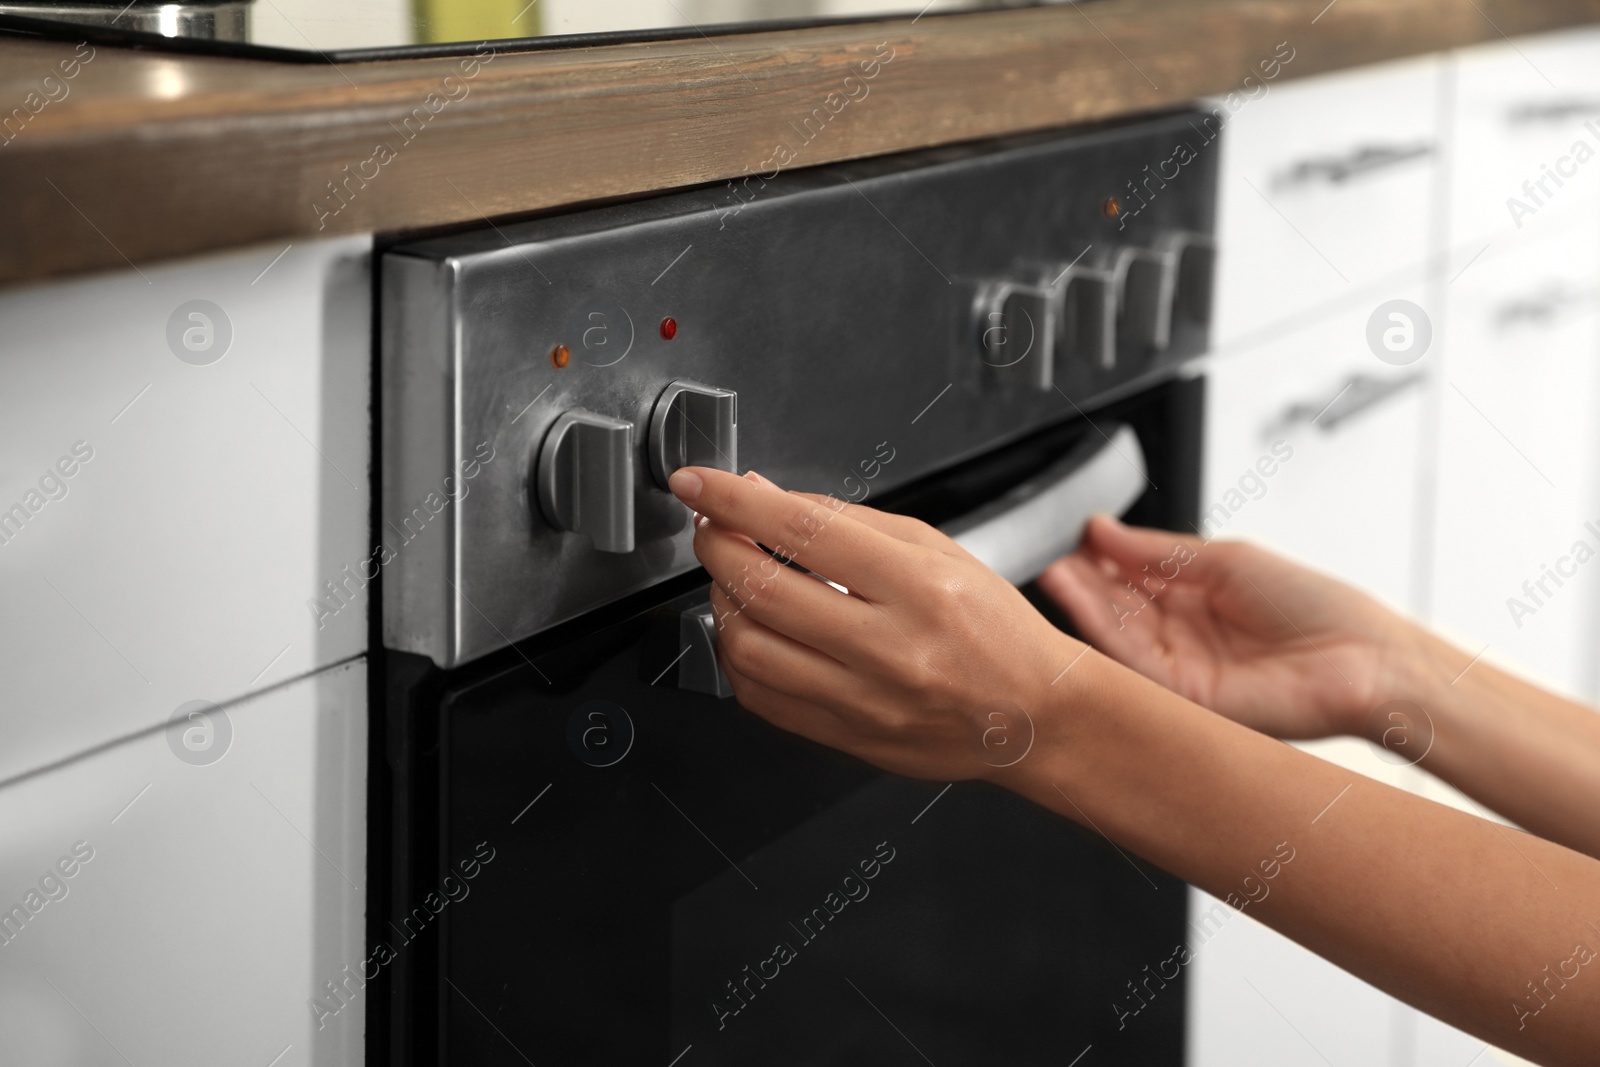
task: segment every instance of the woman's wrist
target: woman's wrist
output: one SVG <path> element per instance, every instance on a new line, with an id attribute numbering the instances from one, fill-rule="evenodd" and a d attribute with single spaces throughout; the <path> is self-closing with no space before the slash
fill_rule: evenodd
<path id="1" fill-rule="evenodd" d="M 1371 708 L 1351 723 L 1350 733 L 1385 747 L 1414 746 L 1431 747 L 1435 719 L 1451 704 L 1450 679 L 1468 662 L 1466 657 L 1424 627 L 1397 615 L 1389 636 L 1382 643 L 1379 666 Z M 1463 661 L 1451 668 L 1456 659 Z M 1409 754 L 1421 756 L 1413 749 Z"/>
<path id="2" fill-rule="evenodd" d="M 1057 781 L 1073 779 L 1075 763 L 1091 752 L 1114 710 L 1117 673 L 1132 673 L 1080 641 L 1061 635 L 1062 639 L 1052 652 L 1062 665 L 1021 697 L 1020 704 L 1025 711 L 1027 748 L 1024 755 L 1003 761 L 986 759 L 984 779 L 1034 800 L 1043 800 Z"/>

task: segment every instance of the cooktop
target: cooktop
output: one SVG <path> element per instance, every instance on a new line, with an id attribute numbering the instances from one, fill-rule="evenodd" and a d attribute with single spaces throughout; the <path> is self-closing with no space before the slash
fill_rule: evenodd
<path id="1" fill-rule="evenodd" d="M 0 31 L 128 46 L 285 61 L 340 62 L 465 53 L 485 41 L 514 41 L 517 49 L 583 47 L 597 44 L 714 36 L 745 31 L 907 16 L 917 18 L 967 11 L 1075 2 L 1071 0 L 192 0 L 178 4 L 145 0 L 79 0 L 65 3 L 0 0 Z"/>

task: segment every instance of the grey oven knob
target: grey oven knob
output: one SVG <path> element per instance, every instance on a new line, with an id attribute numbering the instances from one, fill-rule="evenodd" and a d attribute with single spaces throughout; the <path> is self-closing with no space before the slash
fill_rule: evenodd
<path id="1" fill-rule="evenodd" d="M 717 625 L 707 586 L 669 601 L 657 609 L 640 656 L 640 679 L 651 683 L 709 695 L 720 699 L 734 696 L 733 690 L 717 659 Z"/>
<path id="2" fill-rule="evenodd" d="M 1177 254 L 1171 249 L 1159 247 L 1128 249 L 1122 291 L 1122 315 L 1123 331 L 1136 345 L 1162 351 L 1170 344 L 1173 307 L 1177 288 Z"/>
<path id="3" fill-rule="evenodd" d="M 995 284 L 979 296 L 985 362 L 993 366 L 1007 366 L 1024 358 L 1018 342 L 1025 344 L 1031 336 L 1043 337 L 1025 357 L 1037 362 L 1027 373 L 1028 381 L 1041 390 L 1051 389 L 1061 360 L 1109 369 L 1115 366 L 1122 258 L 1117 252 L 1090 258 L 1082 255 L 1070 262 L 1031 262 L 1017 269 L 1020 276 L 1029 280 L 1024 284 L 1009 282 Z M 999 358 L 994 351 L 1001 340 L 1017 351 Z"/>
<path id="4" fill-rule="evenodd" d="M 1175 301 L 1175 315 L 1181 315 L 1197 326 L 1209 326 L 1211 318 L 1216 252 L 1215 238 L 1210 235 L 1184 233 L 1173 236 L 1178 257 L 1178 277 Z"/>
<path id="5" fill-rule="evenodd" d="M 1053 385 L 1055 350 L 1062 296 L 1060 288 L 1049 284 L 1007 280 L 981 287 L 974 306 L 980 353 L 984 363 L 1040 390 L 1049 390 Z"/>
<path id="6" fill-rule="evenodd" d="M 1122 250 L 1123 287 L 1121 309 L 1123 328 L 1133 342 L 1159 351 L 1170 344 L 1174 316 L 1182 316 L 1202 327 L 1209 322 L 1215 249 L 1213 237 L 1184 231 L 1169 231 L 1149 246 Z"/>
<path id="7" fill-rule="evenodd" d="M 1060 350 L 1065 357 L 1091 364 L 1102 369 L 1112 369 L 1116 363 L 1118 308 L 1117 271 L 1093 265 L 1078 264 L 1069 268 L 1059 283 L 1063 288 L 1064 311 L 1060 327 Z"/>
<path id="8" fill-rule="evenodd" d="M 649 423 L 647 448 L 652 474 L 657 484 L 665 490 L 671 473 L 683 466 L 703 466 L 737 473 L 737 393 L 681 378 L 669 384 L 656 401 Z"/>
<path id="9" fill-rule="evenodd" d="M 556 529 L 587 535 L 601 552 L 628 553 L 634 550 L 633 447 L 633 423 L 577 408 L 562 413 L 546 434 L 536 462 L 535 478 L 538 506 L 545 519 Z"/>

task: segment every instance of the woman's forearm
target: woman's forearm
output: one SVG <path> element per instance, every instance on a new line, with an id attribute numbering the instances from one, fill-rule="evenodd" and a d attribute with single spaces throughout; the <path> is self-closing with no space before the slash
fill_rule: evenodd
<path id="1" fill-rule="evenodd" d="M 1364 778 L 1212 714 L 1091 652 L 1061 680 L 1035 714 L 1036 746 L 1026 759 L 995 776 L 998 783 L 1087 826 L 1221 898 L 1248 903 L 1249 913 L 1377 986 L 1485 1040 L 1547 1063 L 1593 1062 L 1600 1006 L 1600 861 Z"/>
<path id="2" fill-rule="evenodd" d="M 888 770 L 934 780 L 984 776 L 1087 826 L 1219 896 L 1253 900 L 1253 914 L 1351 971 L 1455 1025 L 1547 1063 L 1591 1062 L 1600 1030 L 1600 861 L 1362 778 L 1206 710 L 1061 633 L 1028 605 L 1019 592 L 940 533 L 913 520 L 783 492 L 760 481 L 696 467 L 673 474 L 673 491 L 697 513 L 695 551 L 712 576 L 720 659 L 741 703 L 778 727 L 852 753 Z M 1255 606 L 1264 598 L 1244 574 L 1235 588 L 1198 596 L 1205 612 L 1256 613 L 1283 654 L 1259 670 L 1255 695 L 1267 706 L 1305 671 L 1300 647 Z M 1147 632 L 1159 660 L 1226 634 Z M 1032 745 L 1001 771 L 990 760 L 1010 749 L 1019 709 L 1033 719 Z M 838 583 L 826 585 L 775 563 L 761 545 Z M 1253 556 L 1219 548 L 1204 559 L 1248 564 Z M 1320 599 L 1315 581 L 1300 599 L 1312 610 Z M 1289 627 L 1298 641 L 1310 642 L 1302 626 Z"/>
<path id="3" fill-rule="evenodd" d="M 1126 665 L 1232 720 L 1280 738 L 1310 738 L 1345 732 L 1386 745 L 1531 831 L 1600 858 L 1600 715 L 1512 678 L 1463 652 L 1351 587 L 1245 543 L 1200 541 L 1098 518 L 1085 531 L 1084 546 L 1040 576 L 1040 586 L 1070 613 L 1088 641 Z M 1105 605 L 1123 601 L 1128 584 L 1174 555 L 1176 547 L 1193 557 L 1133 615 L 1115 620 Z"/>
<path id="4" fill-rule="evenodd" d="M 1421 640 L 1419 653 L 1409 658 L 1407 695 L 1426 714 L 1421 729 L 1411 728 L 1413 742 L 1428 746 L 1420 765 L 1481 803 L 1536 834 L 1599 858 L 1600 854 L 1600 714 L 1469 657 L 1438 638 L 1426 634 Z M 1431 728 L 1431 737 L 1417 735 Z"/>

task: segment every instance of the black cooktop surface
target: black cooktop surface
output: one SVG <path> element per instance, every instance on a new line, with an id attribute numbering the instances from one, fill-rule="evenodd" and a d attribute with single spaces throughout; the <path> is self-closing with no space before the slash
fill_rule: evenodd
<path id="1" fill-rule="evenodd" d="M 89 41 L 93 43 L 284 61 L 341 62 L 469 53 L 485 42 L 504 42 L 518 50 L 717 36 L 749 30 L 847 22 L 883 17 L 925 17 L 998 8 L 1035 6 L 1072 0 L 218 0 L 178 3 L 81 0 L 65 3 L 0 0 L 0 32 Z"/>

